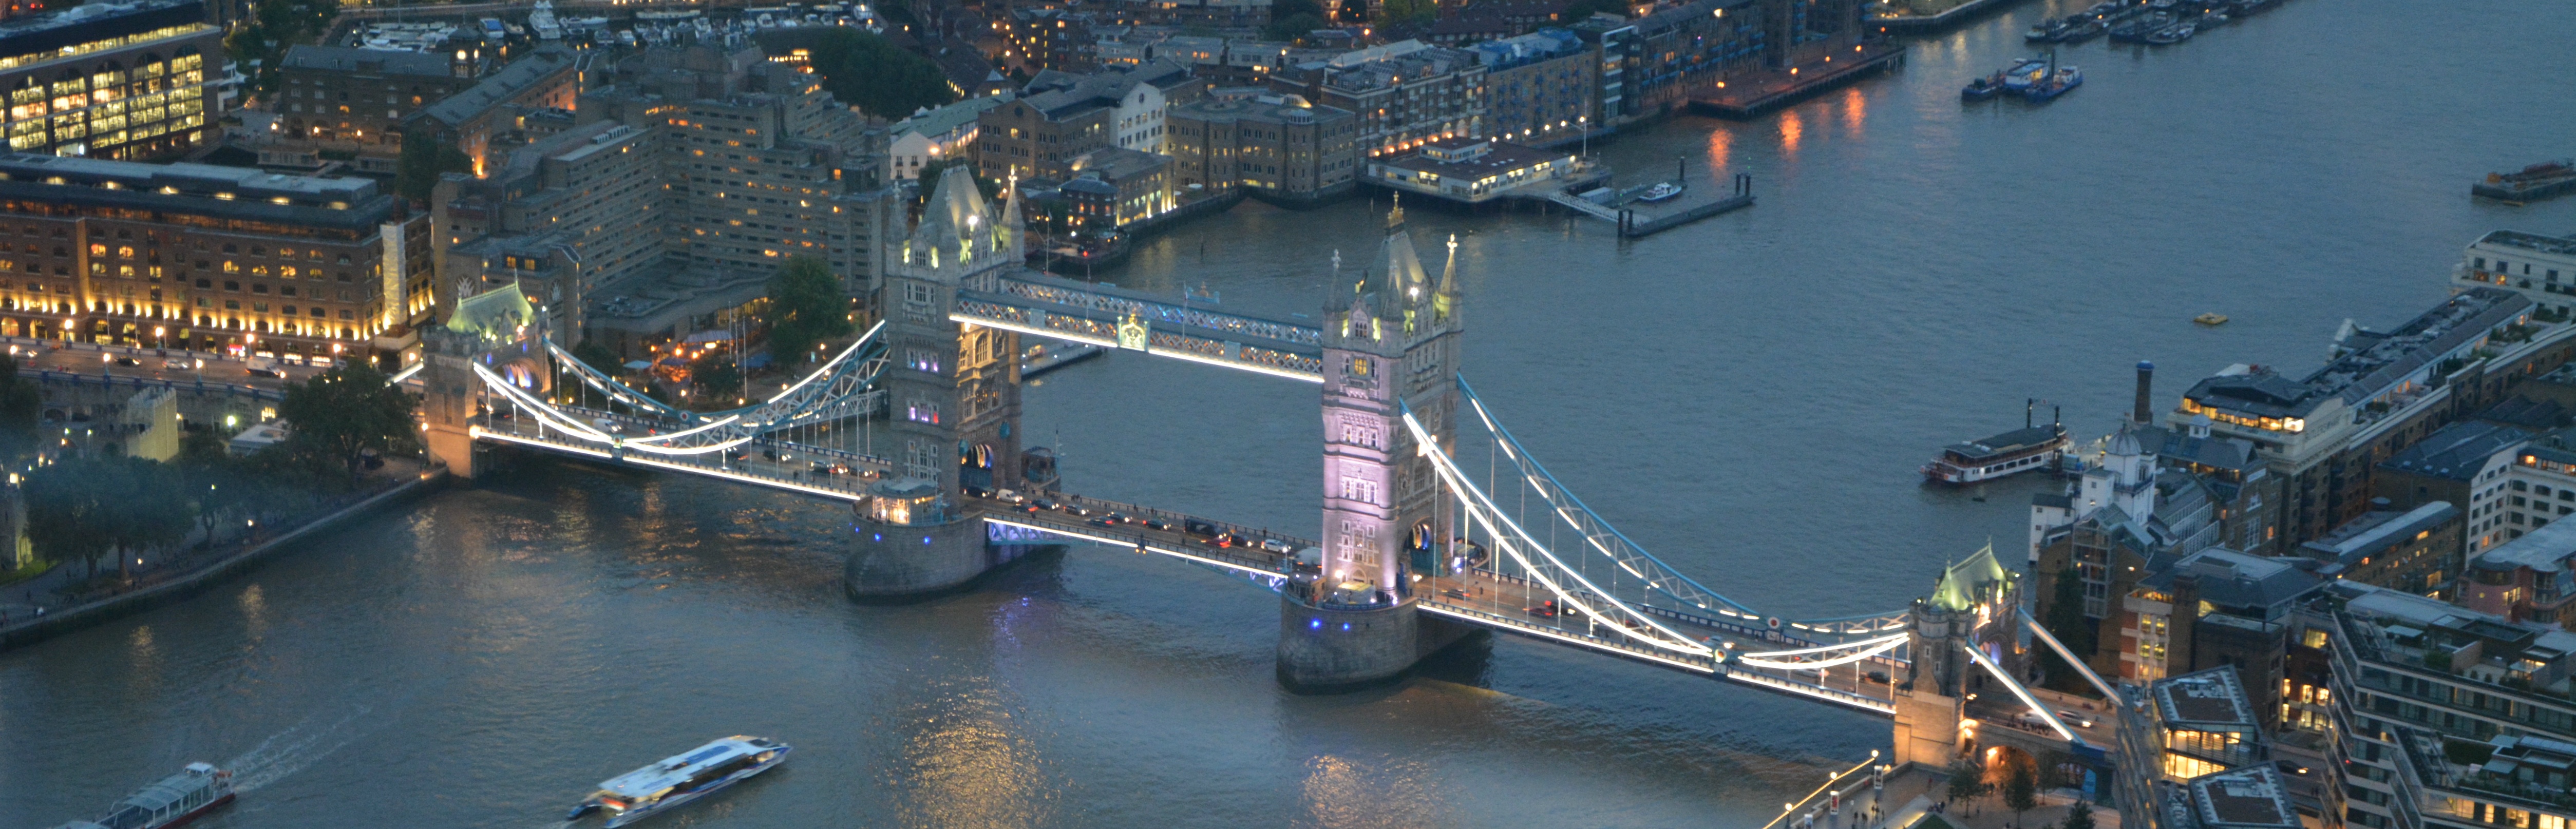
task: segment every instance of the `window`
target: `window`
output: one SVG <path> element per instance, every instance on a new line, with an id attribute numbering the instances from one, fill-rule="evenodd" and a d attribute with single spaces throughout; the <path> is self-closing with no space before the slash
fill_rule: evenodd
<path id="1" fill-rule="evenodd" d="M 1341 478 L 1341 498 L 1379 506 L 1384 506 L 1379 499 L 1380 487 L 1376 482 L 1356 477 L 1345 477 Z"/>

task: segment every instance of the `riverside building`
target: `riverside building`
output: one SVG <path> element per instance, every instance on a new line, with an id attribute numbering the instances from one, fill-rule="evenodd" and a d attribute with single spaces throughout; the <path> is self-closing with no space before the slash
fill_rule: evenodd
<path id="1" fill-rule="evenodd" d="M 163 165 L 23 154 L 0 155 L 0 334 L 96 343 L 196 348 L 304 360 L 363 353 L 375 335 L 401 323 L 405 281 L 425 251 L 426 221 L 405 215 L 397 200 L 368 179 L 278 175 L 250 169 L 187 164 Z"/>
<path id="2" fill-rule="evenodd" d="M 1120 148 L 1161 154 L 1166 148 L 1168 107 L 1199 100 L 1207 84 L 1193 76 L 1187 64 L 1156 59 L 1129 69 L 1106 71 L 1086 76 L 1043 71 L 1022 90 L 1022 98 L 981 113 L 975 144 L 980 175 L 995 180 L 1040 178 L 1061 181 L 1073 178 L 1072 161 L 1100 149 Z"/>
<path id="3" fill-rule="evenodd" d="M 263 165 L 315 168 L 323 165 L 322 153 L 351 154 L 361 172 L 393 173 L 401 144 L 400 124 L 412 113 L 476 85 L 474 77 L 459 74 L 446 56 L 419 52 L 297 44 L 286 53 L 280 67 L 279 100 L 270 105 L 280 117 L 277 145 L 261 148 Z"/>
<path id="4" fill-rule="evenodd" d="M 1238 188 L 1263 200 L 1294 204 L 1315 203 L 1350 193 L 1357 185 L 1357 119 L 1348 111 L 1313 105 L 1300 96 L 1267 94 L 1248 97 L 1208 100 L 1174 107 L 1167 116 L 1175 181 L 1180 188 L 1195 184 L 1216 192 Z"/>
<path id="5" fill-rule="evenodd" d="M 2576 813 L 2576 782 L 2568 776 L 2576 751 L 2576 701 L 2571 701 L 2569 675 L 2576 666 L 2576 634 L 2444 603 L 2410 593 L 2347 582 L 2327 586 L 2332 624 L 2323 638 L 2331 654 L 2337 761 L 2325 764 L 2334 784 L 2324 789 L 2348 826 L 2444 829 L 2565 829 Z"/>
<path id="6" fill-rule="evenodd" d="M 2274 490 L 2263 497 L 2278 502 L 2280 525 L 2247 551 L 2281 555 L 2368 510 L 2372 468 L 2452 420 L 2460 419 L 2501 397 L 2527 373 L 2550 370 L 2565 362 L 2570 350 L 2565 331 L 2532 328 L 2532 302 L 2521 294 L 2492 287 L 2466 290 L 2385 333 L 2348 324 L 2336 337 L 2328 364 L 2295 380 L 2264 366 L 2237 364 L 2195 384 L 2165 420 L 2177 428 L 2204 418 L 2212 435 L 2249 441 L 2270 471 Z"/>
<path id="7" fill-rule="evenodd" d="M 2454 270 L 2453 283 L 2467 287 L 2494 287 L 2517 291 L 2552 315 L 2564 319 L 2576 305 L 2576 236 L 2553 236 L 2500 229 L 2489 233 L 2470 245 Z"/>
<path id="8" fill-rule="evenodd" d="M 818 78 L 804 67 L 768 61 L 757 48 L 731 52 L 708 46 L 651 50 L 618 63 L 612 85 L 583 96 L 578 117 L 585 123 L 606 118 L 655 131 L 667 199 L 660 211 L 659 233 L 664 253 L 698 270 L 772 272 L 788 257 L 807 254 L 826 260 L 853 296 L 868 296 L 881 278 L 887 229 L 900 207 L 879 166 L 885 150 L 882 132 L 870 132 L 859 116 L 823 89 Z"/>
<path id="9" fill-rule="evenodd" d="M 1355 143 L 1364 157 L 1372 158 L 1404 152 L 1442 138 L 1483 136 L 1487 109 L 1484 80 L 1488 69 L 1474 53 L 1435 47 L 1409 40 L 1345 53 L 1326 60 L 1307 63 L 1270 75 L 1273 90 L 1301 95 L 1315 104 L 1355 113 L 1358 123 Z"/>
<path id="10" fill-rule="evenodd" d="M 172 159 L 212 140 L 216 132 L 207 125 L 222 113 L 209 79 L 221 65 L 223 30 L 212 23 L 209 6 L 199 0 L 136 0 L 132 2 L 92 4 L 0 22 L 0 87 L 8 90 L 8 149 L 14 152 L 140 160 Z"/>

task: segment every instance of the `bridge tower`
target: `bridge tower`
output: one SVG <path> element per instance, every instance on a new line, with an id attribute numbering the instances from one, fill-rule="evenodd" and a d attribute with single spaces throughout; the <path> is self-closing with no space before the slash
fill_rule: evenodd
<path id="1" fill-rule="evenodd" d="M 989 543 L 984 524 L 962 510 L 964 487 L 1009 488 L 1021 486 L 1019 340 L 1015 332 L 950 321 L 958 289 L 997 290 L 1000 274 L 1023 267 L 1024 227 L 1015 191 L 997 211 L 978 191 L 969 170 L 960 166 L 942 173 L 917 225 L 887 267 L 878 306 L 884 313 L 883 339 L 889 364 L 878 386 L 886 392 L 891 473 L 861 506 L 856 547 L 846 566 L 845 586 L 854 599 L 898 598 L 952 589 L 1031 548 Z"/>
<path id="2" fill-rule="evenodd" d="M 2024 603 L 2025 581 L 1998 563 L 1990 546 L 1946 569 L 1930 596 L 1916 599 L 1911 607 L 1908 648 L 1911 667 L 1895 691 L 1894 762 L 1944 767 L 1969 747 L 1974 735 L 1963 728 L 1966 696 L 1979 692 L 2005 693 L 1967 653 L 1975 649 L 2016 677 L 2027 676 L 2030 653 L 2022 638 L 2016 615 Z"/>
<path id="3" fill-rule="evenodd" d="M 1391 210 L 1375 273 L 1363 275 L 1344 296 L 1340 283 L 1330 287 L 1324 322 L 1322 412 L 1324 430 L 1321 573 L 1284 589 L 1276 672 L 1290 688 L 1327 691 L 1392 679 L 1421 658 L 1465 635 L 1463 626 L 1419 616 L 1413 607 L 1413 573 L 1441 566 L 1454 531 L 1454 510 L 1402 419 L 1407 410 L 1448 450 L 1454 450 L 1460 334 L 1463 330 L 1453 237 L 1442 277 L 1435 285 L 1422 268 L 1399 206 Z"/>
<path id="4" fill-rule="evenodd" d="M 515 283 L 458 300 L 446 323 L 422 327 L 424 369 L 421 375 L 424 387 L 421 404 L 424 443 L 431 460 L 445 465 L 452 476 L 471 479 L 476 473 L 472 421 L 484 403 L 485 383 L 472 368 L 477 364 L 542 398 L 551 392 L 552 371 L 542 345 L 542 321 Z"/>

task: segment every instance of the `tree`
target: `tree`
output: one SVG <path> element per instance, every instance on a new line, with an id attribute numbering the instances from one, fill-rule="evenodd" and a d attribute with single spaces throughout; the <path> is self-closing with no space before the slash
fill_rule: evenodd
<path id="1" fill-rule="evenodd" d="M 690 369 L 690 382 L 695 393 L 692 398 L 704 404 L 717 404 L 725 397 L 739 397 L 744 392 L 744 376 L 736 365 L 737 359 L 733 353 L 710 353 L 692 362 Z M 723 409 L 731 404 L 717 406 Z"/>
<path id="2" fill-rule="evenodd" d="M 2067 566 L 2056 574 L 2044 620 L 2045 628 L 2071 651 L 2080 655 L 2091 654 L 2096 646 L 2097 632 L 2084 616 L 2081 568 L 2071 560 Z M 2048 672 L 2048 686 L 2061 690 L 2078 690 L 2090 694 L 2092 690 L 2079 673 L 2052 649 L 2043 649 L 2042 664 Z"/>
<path id="3" fill-rule="evenodd" d="M 853 327 L 849 319 L 849 302 L 837 277 L 832 274 L 827 263 L 816 256 L 791 256 L 768 283 L 766 316 L 771 352 L 775 361 L 783 367 L 803 361 L 814 346 L 824 340 L 847 335 Z"/>
<path id="4" fill-rule="evenodd" d="M 0 458 L 14 458 L 32 450 L 37 439 L 36 431 L 42 408 L 41 391 L 32 380 L 19 377 L 17 357 L 12 355 L 0 359 Z"/>
<path id="5" fill-rule="evenodd" d="M 594 339 L 584 339 L 570 350 L 575 358 L 595 371 L 611 376 L 616 376 L 624 370 L 623 361 L 618 355 Z"/>
<path id="6" fill-rule="evenodd" d="M 917 171 L 917 180 L 920 184 L 914 197 L 913 209 L 916 213 L 924 207 L 934 191 L 945 170 L 952 167 L 967 167 L 971 174 L 975 169 L 972 161 L 962 158 L 943 158 L 925 162 Z M 975 183 L 979 194 L 988 201 L 1000 199 L 1005 185 L 1002 181 L 986 177 L 978 173 L 969 176 Z"/>
<path id="7" fill-rule="evenodd" d="M 1280 17 L 1274 11 L 1273 20 L 1263 29 L 1262 39 L 1274 41 L 1300 41 L 1315 30 L 1326 28 L 1329 24 L 1322 17 L 1312 14 L 1302 14 Z"/>
<path id="8" fill-rule="evenodd" d="M 1944 802 L 1947 803 L 1972 798 L 1978 795 L 1982 787 L 1983 768 L 1968 758 L 1961 758 L 1954 761 L 1947 771 L 1948 776 Z"/>
<path id="9" fill-rule="evenodd" d="M 2096 825 L 2092 815 L 2093 803 L 2079 799 L 2070 805 L 2068 813 L 2061 825 L 2061 829 L 2095 829 Z"/>
<path id="10" fill-rule="evenodd" d="M 2014 813 L 2013 825 L 2019 827 L 2022 814 L 2038 806 L 2037 800 L 2038 784 L 2036 770 L 2026 761 L 2006 763 L 2006 775 L 2002 788 L 2003 805 Z"/>
<path id="11" fill-rule="evenodd" d="M 1436 0 L 1384 0 L 1380 5 L 1382 18 L 1379 22 L 1381 26 L 1390 26 L 1401 23 L 1412 22 L 1427 22 L 1437 17 L 1438 7 Z"/>
<path id="12" fill-rule="evenodd" d="M 431 198 L 435 187 L 443 174 L 450 172 L 470 173 L 474 171 L 473 159 L 456 146 L 440 140 L 428 130 L 414 129 L 404 133 L 396 170 L 394 189 L 401 196 L 416 201 L 424 201 Z"/>
<path id="13" fill-rule="evenodd" d="M 90 577 L 97 575 L 97 558 L 126 549 L 140 550 L 166 545 L 183 539 L 190 520 L 188 498 L 175 469 L 155 461 L 131 458 L 89 458 L 71 457 L 31 470 L 24 486 L 28 517 L 27 532 L 32 545 L 56 561 L 80 560 L 87 563 Z"/>
<path id="14" fill-rule="evenodd" d="M 1631 11 L 1626 0 L 1573 0 L 1560 15 L 1559 20 L 1563 23 L 1573 23 L 1588 19 L 1596 14 L 1605 13 L 1622 17 L 1628 16 Z"/>
<path id="15" fill-rule="evenodd" d="M 808 64 L 823 80 L 823 86 L 839 100 L 880 118 L 901 119 L 921 108 L 941 106 L 957 99 L 959 92 L 930 59 L 902 49 L 883 37 L 857 28 L 831 28 L 820 35 L 809 49 Z M 901 7 L 899 3 L 878 6 L 890 10 Z"/>
<path id="16" fill-rule="evenodd" d="M 359 473 L 363 450 L 385 450 L 415 440 L 413 413 L 417 398 L 387 382 L 387 376 L 363 362 L 344 362 L 327 372 L 300 383 L 289 384 L 277 412 L 291 426 L 288 451 L 343 465 L 353 483 Z"/>

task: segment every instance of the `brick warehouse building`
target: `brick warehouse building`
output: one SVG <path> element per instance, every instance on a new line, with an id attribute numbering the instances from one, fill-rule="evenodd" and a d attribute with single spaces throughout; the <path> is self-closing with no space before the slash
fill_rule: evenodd
<path id="1" fill-rule="evenodd" d="M 301 358 L 365 353 L 372 337 L 401 322 L 406 279 L 425 261 L 427 221 L 405 216 L 397 200 L 368 179 L 277 175 L 255 170 L 187 164 L 163 165 L 21 154 L 0 156 L 0 334 L 101 343 L 218 349 Z"/>

